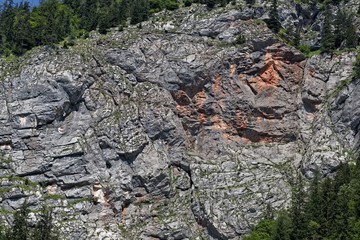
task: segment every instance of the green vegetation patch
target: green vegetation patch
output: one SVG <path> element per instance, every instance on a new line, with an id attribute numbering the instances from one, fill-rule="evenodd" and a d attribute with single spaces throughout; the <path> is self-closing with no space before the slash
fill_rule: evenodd
<path id="1" fill-rule="evenodd" d="M 292 199 L 290 208 L 284 211 L 278 213 L 275 219 L 272 214 L 268 215 L 255 226 L 249 236 L 245 238 L 246 240 L 265 239 L 271 240 L 280 239 L 284 240 L 289 239 L 359 239 L 360 235 L 360 231 L 359 227 L 360 223 L 360 162 L 358 158 L 355 162 L 340 164 L 337 168 L 337 173 L 335 179 L 327 178 L 321 179 L 320 171 L 316 171 L 308 188 L 300 175 L 293 187 Z"/>

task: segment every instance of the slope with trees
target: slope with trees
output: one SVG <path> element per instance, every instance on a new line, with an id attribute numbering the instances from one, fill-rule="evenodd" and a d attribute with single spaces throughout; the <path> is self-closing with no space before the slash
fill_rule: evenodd
<path id="1" fill-rule="evenodd" d="M 358 160 L 357 164 L 347 163 L 341 164 L 338 168 L 336 177 L 334 179 L 326 178 L 322 181 L 319 171 L 315 173 L 315 176 L 311 182 L 309 187 L 305 187 L 301 176 L 298 177 L 298 181 L 292 195 L 292 203 L 289 210 L 278 213 L 277 219 L 269 218 L 261 220 L 250 235 L 244 239 L 249 240 L 258 240 L 262 239 L 275 240 L 280 239 L 284 240 L 289 239 L 360 239 L 360 164 Z"/>

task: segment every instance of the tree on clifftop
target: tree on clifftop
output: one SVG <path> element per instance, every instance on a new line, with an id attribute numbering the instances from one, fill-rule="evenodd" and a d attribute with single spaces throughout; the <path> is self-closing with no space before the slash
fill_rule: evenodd
<path id="1" fill-rule="evenodd" d="M 279 21 L 279 17 L 278 12 L 277 10 L 278 6 L 277 0 L 272 0 L 271 8 L 270 11 L 269 15 L 268 26 L 273 32 L 278 33 L 281 27 L 281 25 Z"/>
<path id="2" fill-rule="evenodd" d="M 278 8 L 278 4 L 277 0 L 272 0 L 272 1 L 269 14 L 269 19 L 266 20 L 267 25 L 274 33 L 278 33 L 281 27 L 280 20 L 279 22 L 279 17 L 277 9 Z"/>
<path id="3" fill-rule="evenodd" d="M 131 24 L 136 24 L 147 20 L 149 16 L 149 4 L 148 0 L 135 0 L 132 5 L 131 18 Z"/>
<path id="4" fill-rule="evenodd" d="M 332 16 L 331 11 L 329 7 L 327 7 L 324 13 L 325 17 L 323 26 L 321 34 L 320 47 L 322 52 L 329 52 L 333 50 L 335 45 L 333 32 L 332 31 Z"/>

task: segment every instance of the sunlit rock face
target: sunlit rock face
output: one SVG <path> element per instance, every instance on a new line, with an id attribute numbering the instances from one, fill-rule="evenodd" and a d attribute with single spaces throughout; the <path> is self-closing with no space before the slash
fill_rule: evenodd
<path id="1" fill-rule="evenodd" d="M 278 210 L 288 205 L 295 173 L 299 172 L 309 179 L 318 168 L 324 176 L 333 173 L 340 162 L 349 160 L 350 154 L 358 144 L 359 112 L 357 106 L 360 99 L 357 80 L 344 84 L 351 76 L 355 53 L 344 53 L 332 56 L 325 54 L 306 59 L 299 51 L 278 41 L 260 18 L 266 14 L 262 6 L 254 10 L 216 9 L 210 12 L 203 7 L 184 8 L 169 15 L 156 15 L 153 20 L 142 24 L 142 28 L 130 27 L 121 32 L 114 30 L 104 37 L 93 33 L 89 39 L 79 41 L 69 49 L 38 48 L 21 58 L 18 63 L 4 64 L 0 92 L 0 148 L 2 155 L 0 164 L 1 182 L 0 203 L 4 213 L 14 211 L 27 201 L 33 211 L 44 205 L 54 207 L 56 226 L 66 239 L 240 239 L 263 215 L 268 207 Z M 236 44 L 239 34 L 246 38 L 245 44 Z"/>

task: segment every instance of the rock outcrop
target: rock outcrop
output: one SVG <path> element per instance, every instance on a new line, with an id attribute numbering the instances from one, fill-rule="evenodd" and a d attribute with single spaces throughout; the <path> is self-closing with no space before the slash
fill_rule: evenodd
<path id="1" fill-rule="evenodd" d="M 333 173 L 340 162 L 349 160 L 359 143 L 359 81 L 350 81 L 355 53 L 347 52 L 332 56 L 325 54 L 306 59 L 299 51 L 278 41 L 263 21 L 259 20 L 265 13 L 259 9 L 228 10 L 216 9 L 209 13 L 205 6 L 180 9 L 174 14 L 160 13 L 153 20 L 142 24 L 141 28 L 130 27 L 121 32 L 115 30 L 104 36 L 93 34 L 88 40 L 81 40 L 68 49 L 43 47 L 33 50 L 13 64 L 3 64 L 0 88 L 0 147 L 2 155 L 0 165 L 1 180 L 0 203 L 4 220 L 26 200 L 34 210 L 44 204 L 54 207 L 57 228 L 69 239 L 240 239 L 261 217 L 270 205 L 275 211 L 288 206 L 294 174 L 299 171 L 309 178 L 318 167 L 324 176 Z M 236 44 L 239 35 L 246 37 L 246 44 Z"/>

